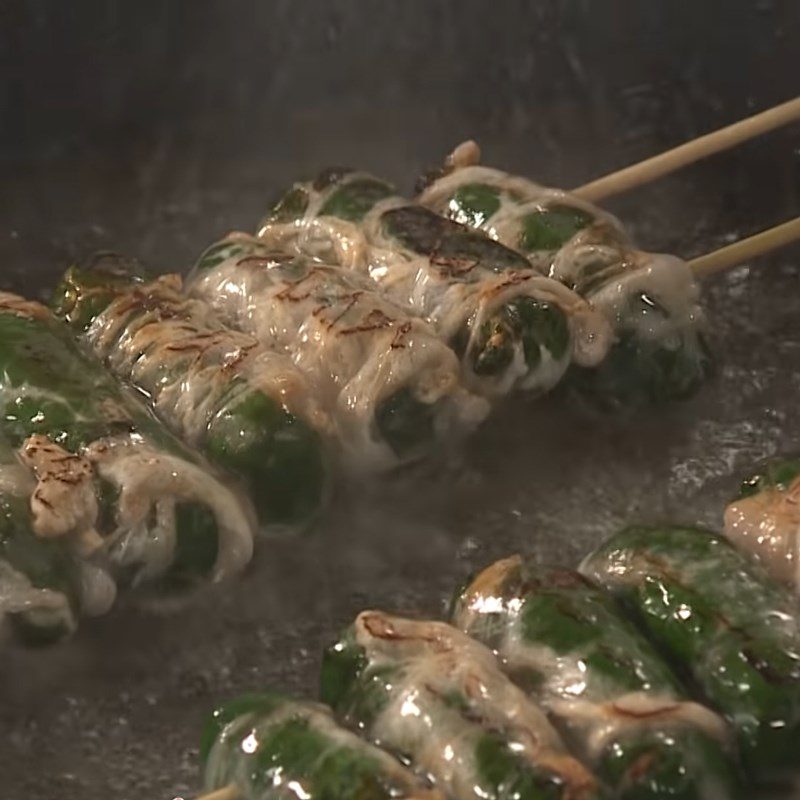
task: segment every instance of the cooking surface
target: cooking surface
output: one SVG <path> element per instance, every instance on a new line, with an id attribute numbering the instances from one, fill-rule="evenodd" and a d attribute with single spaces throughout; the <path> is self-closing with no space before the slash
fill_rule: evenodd
<path id="1" fill-rule="evenodd" d="M 468 134 L 480 138 L 487 162 L 568 187 L 796 94 L 788 75 L 797 61 L 797 6 L 765 3 L 727 34 L 707 26 L 715 52 L 704 51 L 698 32 L 709 20 L 677 20 L 678 11 L 634 12 L 624 29 L 567 24 L 555 45 L 556 15 L 582 3 L 543 3 L 528 26 L 492 22 L 479 39 L 481 12 L 467 3 L 425 22 L 397 9 L 366 20 L 345 3 L 334 3 L 299 26 L 287 3 L 275 3 L 274 16 L 232 26 L 228 15 L 205 9 L 195 17 L 161 9 L 157 20 L 113 2 L 84 24 L 11 5 L 13 33 L 0 42 L 0 54 L 20 70 L 1 98 L 3 118 L 0 160 L 0 286 L 41 296 L 71 258 L 105 246 L 127 251 L 162 269 L 181 269 L 209 243 L 232 227 L 252 228 L 277 189 L 331 162 L 349 163 L 389 175 L 408 192 L 417 173 Z M 500 408 L 453 464 L 425 467 L 369 487 L 344 488 L 315 530 L 304 538 L 262 544 L 248 575 L 203 594 L 169 615 L 127 605 L 99 620 L 85 622 L 73 640 L 49 652 L 4 649 L 0 674 L 0 796 L 13 800 L 89 800 L 191 796 L 199 787 L 196 755 L 201 721 L 218 699 L 266 685 L 314 695 L 319 653 L 343 625 L 366 606 L 419 615 L 440 616 L 450 593 L 471 571 L 515 550 L 530 550 L 543 559 L 573 565 L 594 544 L 625 522 L 666 520 L 719 526 L 725 501 L 754 462 L 777 451 L 799 450 L 800 334 L 800 255 L 796 247 L 731 272 L 706 287 L 705 301 L 720 356 L 719 376 L 692 402 L 623 419 L 590 416 L 554 397 Z M 755 142 L 613 203 L 644 246 L 689 256 L 799 213 L 797 128 Z M 615 36 L 634 42 L 628 60 L 615 51 Z M 763 43 L 747 51 L 747 25 Z M 733 65 L 724 75 L 716 67 L 723 58 Z M 292 80 L 305 87 L 292 101 Z M 605 35 L 609 54 L 594 37 Z"/>
<path id="2" fill-rule="evenodd" d="M 342 625 L 367 606 L 427 616 L 440 616 L 450 592 L 473 570 L 516 550 L 529 550 L 546 560 L 572 565 L 597 542 L 625 522 L 667 520 L 718 526 L 725 500 L 754 461 L 796 444 L 800 437 L 795 398 L 800 391 L 799 260 L 788 253 L 730 273 L 705 292 L 709 316 L 720 346 L 720 375 L 692 402 L 623 420 L 589 416 L 555 398 L 508 404 L 478 433 L 462 459 L 441 468 L 426 467 L 368 488 L 344 490 L 316 529 L 305 538 L 262 544 L 256 562 L 245 577 L 204 594 L 177 613 L 166 615 L 129 607 L 83 625 L 74 640 L 50 652 L 6 651 L 0 670 L 0 735 L 6 746 L 0 752 L 0 769 L 8 796 L 36 800 L 189 796 L 198 789 L 197 747 L 200 722 L 218 699 L 266 685 L 313 695 L 320 652 Z"/>

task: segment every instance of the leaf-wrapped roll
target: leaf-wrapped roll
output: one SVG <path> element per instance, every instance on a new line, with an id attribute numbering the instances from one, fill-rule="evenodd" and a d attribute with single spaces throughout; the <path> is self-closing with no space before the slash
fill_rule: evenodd
<path id="1" fill-rule="evenodd" d="M 451 797 L 490 800 L 584 799 L 599 796 L 595 778 L 568 752 L 543 713 L 503 673 L 491 651 L 445 623 L 404 619 L 373 611 L 362 612 L 346 635 L 327 651 L 323 662 L 322 697 L 347 724 L 364 732 L 367 737 L 400 756 L 421 773 L 431 776 L 436 786 Z"/>
<path id="2" fill-rule="evenodd" d="M 428 788 L 396 759 L 337 724 L 328 709 L 318 704 L 297 701 L 275 694 L 265 693 L 240 697 L 216 710 L 206 727 L 201 747 L 201 757 L 205 766 L 205 784 L 208 791 L 235 785 L 242 800 L 423 800 L 443 800 L 439 793 Z"/>
<path id="3" fill-rule="evenodd" d="M 396 196 L 393 187 L 363 172 L 341 171 L 325 174 L 312 183 L 296 184 L 275 207 L 260 227 L 259 236 L 278 246 L 292 245 L 370 276 L 390 298 L 429 320 L 460 357 L 466 386 L 487 396 L 503 395 L 516 388 L 541 394 L 556 385 L 570 364 L 595 365 L 605 354 L 611 335 L 606 321 L 568 287 L 531 271 L 528 259 L 480 233 Z"/>
<path id="4" fill-rule="evenodd" d="M 124 390 L 99 363 L 83 354 L 67 330 L 45 307 L 4 292 L 0 296 L 0 429 L 15 448 L 23 448 L 23 455 L 47 491 L 56 492 L 34 506 L 43 536 L 70 535 L 104 553 L 118 579 L 131 582 L 156 581 L 164 588 L 180 587 L 206 577 L 218 579 L 243 568 L 252 555 L 252 524 L 241 498 L 204 467 Z"/>
<path id="5" fill-rule="evenodd" d="M 183 295 L 180 275 L 167 275 L 150 282 L 135 278 L 120 258 L 109 254 L 89 265 L 71 268 L 65 275 L 56 297 L 58 311 L 97 355 L 121 379 L 139 389 L 160 419 L 177 435 L 206 454 L 211 462 L 241 478 L 265 525 L 297 525 L 308 521 L 320 510 L 326 487 L 326 468 L 321 435 L 328 426 L 314 400 L 311 387 L 286 355 L 266 349 L 253 336 L 225 327 L 205 302 Z"/>
<path id="6" fill-rule="evenodd" d="M 700 691 L 708 704 L 725 715 L 736 733 L 744 765 L 756 777 L 796 768 L 800 754 L 800 632 L 796 603 L 791 594 L 772 581 L 749 559 L 738 551 L 723 537 L 701 529 L 631 527 L 612 537 L 584 560 L 581 572 L 619 596 L 645 632 Z"/>
<path id="7" fill-rule="evenodd" d="M 583 756 L 620 799 L 651 800 L 678 797 L 688 800 L 720 800 L 737 796 L 736 768 L 726 749 L 730 733 L 721 717 L 692 701 L 664 661 L 606 593 L 573 571 L 538 566 L 516 555 L 493 564 L 475 577 L 455 599 L 452 624 L 496 651 L 510 676 L 536 701 L 541 703 Z"/>
<path id="8" fill-rule="evenodd" d="M 188 291 L 209 303 L 227 324 L 253 335 L 265 346 L 287 353 L 316 389 L 323 407 L 335 421 L 345 458 L 354 468 L 386 468 L 418 456 L 475 427 L 488 413 L 487 402 L 467 392 L 460 384 L 457 358 L 437 337 L 429 325 L 382 298 L 368 282 L 340 267 L 326 266 L 304 256 L 289 256 L 246 234 L 232 234 L 206 251 L 187 280 Z"/>
<path id="9" fill-rule="evenodd" d="M 561 190 L 544 187 L 521 177 L 477 164 L 480 154 L 475 143 L 465 143 L 450 156 L 445 168 L 422 183 L 418 200 L 422 205 L 452 219 L 486 232 L 489 236 L 525 254 L 533 267 L 573 289 L 605 315 L 615 332 L 615 344 L 596 370 L 576 370 L 573 385 L 608 407 L 681 399 L 693 393 L 710 374 L 711 362 L 705 338 L 705 318 L 698 302 L 699 290 L 688 265 L 675 257 L 637 251 L 618 221 L 608 213 Z"/>

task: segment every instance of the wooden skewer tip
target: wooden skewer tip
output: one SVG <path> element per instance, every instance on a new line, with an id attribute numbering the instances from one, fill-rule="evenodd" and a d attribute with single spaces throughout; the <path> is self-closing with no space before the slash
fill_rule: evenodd
<path id="1" fill-rule="evenodd" d="M 590 182 L 576 189 L 572 193 L 588 201 L 597 201 L 623 192 L 654 180 L 704 158 L 733 147 L 743 142 L 800 119 L 800 97 L 798 97 L 728 126 L 702 136 L 638 163 Z"/>
<path id="2" fill-rule="evenodd" d="M 791 220 L 696 258 L 688 262 L 695 275 L 699 277 L 705 277 L 720 272 L 778 248 L 800 240 L 800 217 Z"/>
<path id="3" fill-rule="evenodd" d="M 234 783 L 227 786 L 209 793 L 197 797 L 196 800 L 238 800 L 240 793 L 238 788 Z"/>

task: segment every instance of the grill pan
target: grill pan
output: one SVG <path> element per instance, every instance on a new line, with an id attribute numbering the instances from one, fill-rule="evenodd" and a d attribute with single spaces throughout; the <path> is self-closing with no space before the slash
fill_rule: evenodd
<path id="1" fill-rule="evenodd" d="M 558 186 L 571 187 L 797 94 L 800 57 L 800 6 L 787 0 L 715 0 L 700 4 L 544 0 L 536 3 L 297 2 L 9 2 L 0 5 L 0 287 L 43 298 L 68 261 L 110 246 L 163 270 L 183 270 L 206 245 L 233 227 L 252 229 L 268 202 L 286 183 L 337 162 L 384 173 L 408 192 L 416 175 L 468 135 L 482 142 L 486 161 Z M 796 247 L 734 270 L 704 288 L 720 366 L 717 377 L 691 402 L 621 418 L 595 416 L 555 398 L 508 403 L 450 464 L 425 465 L 369 486 L 342 487 L 321 523 L 303 538 L 265 543 L 244 578 L 206 592 L 172 614 L 126 604 L 104 618 L 84 623 L 73 641 L 46 652 L 5 648 L 0 666 L 0 797 L 12 800 L 79 800 L 189 797 L 199 789 L 197 749 L 201 720 L 217 700 L 263 685 L 313 695 L 320 651 L 358 611 L 368 606 L 417 615 L 439 616 L 452 590 L 473 570 L 517 550 L 533 551 L 542 560 L 572 565 L 594 544 L 625 522 L 666 520 L 716 526 L 739 476 L 765 455 L 799 449 L 800 339 L 800 253 Z M 692 256 L 800 212 L 800 139 L 795 125 L 610 203 L 646 248 Z"/>

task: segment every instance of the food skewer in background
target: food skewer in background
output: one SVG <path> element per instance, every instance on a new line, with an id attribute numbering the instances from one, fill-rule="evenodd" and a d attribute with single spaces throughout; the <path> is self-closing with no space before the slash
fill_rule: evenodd
<path id="1" fill-rule="evenodd" d="M 247 499 L 234 492 L 191 451 L 180 443 L 130 393 L 126 392 L 98 362 L 82 353 L 68 330 L 42 305 L 0 292 L 0 429 L 44 486 L 56 494 L 42 494 L 32 508 L 38 515 L 33 528 L 50 539 L 65 535 L 107 568 L 118 582 L 147 585 L 159 594 L 184 589 L 206 579 L 218 580 L 243 569 L 252 556 L 253 526 Z"/>
<path id="2" fill-rule="evenodd" d="M 315 401 L 312 388 L 286 355 L 268 350 L 253 337 L 225 327 L 205 302 L 184 296 L 180 275 L 166 275 L 147 282 L 136 266 L 114 254 L 102 254 L 83 265 L 69 268 L 53 295 L 53 304 L 57 312 L 119 379 L 139 390 L 158 416 L 178 436 L 203 452 L 213 464 L 237 476 L 254 502 L 262 527 L 301 527 L 318 515 L 327 493 L 326 464 L 322 436 L 329 425 Z"/>
<path id="3" fill-rule="evenodd" d="M 796 98 L 692 140 L 648 159 L 592 181 L 572 190 L 572 194 L 592 202 L 608 198 L 650 182 L 710 156 L 800 119 L 800 98 Z"/>
<path id="4" fill-rule="evenodd" d="M 291 247 L 331 260 L 372 279 L 388 297 L 429 321 L 460 357 L 465 386 L 488 397 L 504 396 L 513 390 L 542 393 L 556 385 L 572 362 L 593 366 L 606 355 L 610 332 L 604 319 L 572 290 L 544 276 L 532 272 L 525 257 L 465 226 L 445 219 L 398 196 L 393 186 L 371 175 L 355 171 L 331 169 L 322 173 L 312 182 L 295 184 L 274 206 L 260 227 L 259 237 L 279 247 Z"/>
<path id="5" fill-rule="evenodd" d="M 268 348 L 287 353 L 314 386 L 321 404 L 337 425 L 341 451 L 348 467 L 359 472 L 388 469 L 440 448 L 471 431 L 489 412 L 489 403 L 466 390 L 460 383 L 458 362 L 452 351 L 439 340 L 431 326 L 382 297 L 371 282 L 337 266 L 328 266 L 302 256 L 290 256 L 247 234 L 234 233 L 209 248 L 201 257 L 186 281 L 187 291 L 211 305 L 227 325 L 250 334 Z"/>
<path id="6" fill-rule="evenodd" d="M 609 398 L 622 405 L 643 400 L 680 399 L 698 388 L 709 371 L 704 319 L 697 301 L 699 294 L 693 276 L 704 277 L 800 238 L 800 221 L 794 220 L 688 262 L 668 256 L 648 254 L 635 250 L 617 219 L 577 197 L 495 169 L 479 166 L 480 150 L 473 141 L 458 146 L 446 161 L 444 168 L 421 179 L 419 202 L 449 218 L 477 228 L 527 256 L 533 266 L 565 283 L 602 310 L 615 331 L 616 341 L 607 359 L 595 371 L 574 371 L 574 385 L 594 398 Z"/>
<path id="7" fill-rule="evenodd" d="M 479 165 L 480 151 L 473 141 L 458 146 L 441 169 L 425 175 L 418 183 L 418 203 L 441 215 L 474 228 L 523 254 L 533 269 L 564 284 L 600 311 L 615 334 L 608 356 L 592 369 L 572 369 L 567 384 L 598 405 L 613 409 L 682 399 L 694 393 L 710 375 L 711 363 L 706 340 L 705 317 L 699 303 L 699 287 L 687 263 L 671 255 L 646 253 L 637 249 L 619 221 L 605 211 L 559 189 L 548 188 L 507 172 Z"/>

